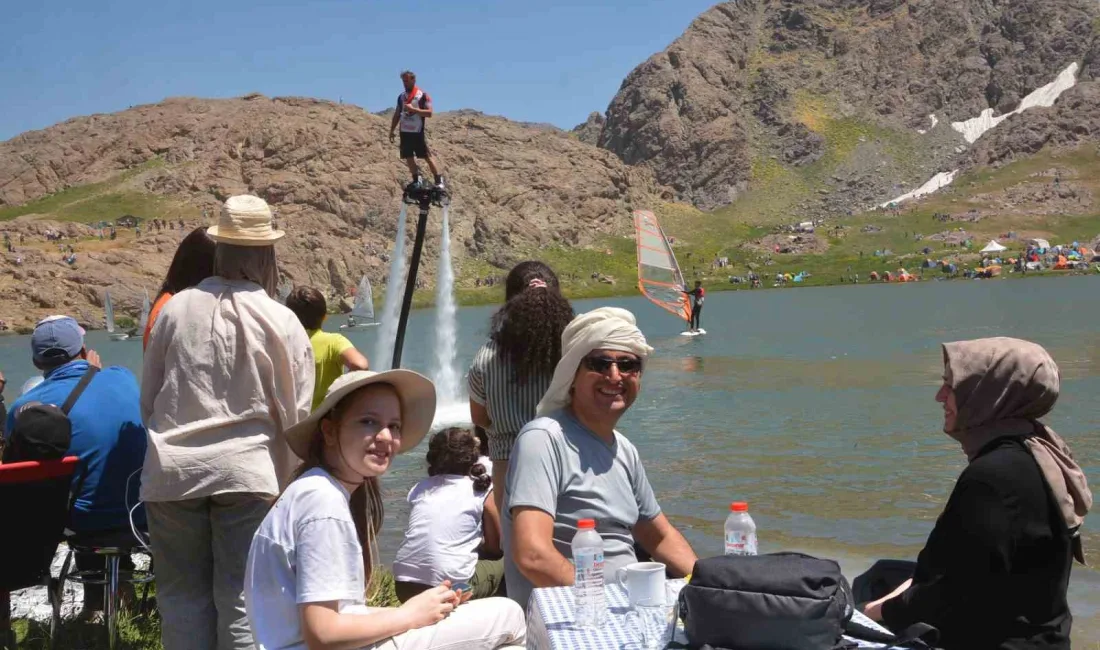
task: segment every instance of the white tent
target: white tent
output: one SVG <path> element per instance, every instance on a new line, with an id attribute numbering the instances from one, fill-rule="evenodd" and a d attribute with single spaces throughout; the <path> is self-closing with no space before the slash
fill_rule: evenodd
<path id="1" fill-rule="evenodd" d="M 998 253 L 1007 250 L 1006 248 L 994 240 L 990 240 L 989 244 L 979 252 L 984 253 Z"/>
<path id="2" fill-rule="evenodd" d="M 1044 239 L 1033 239 L 1028 242 L 1032 245 L 1042 249 L 1049 249 L 1050 245 L 1048 241 Z"/>

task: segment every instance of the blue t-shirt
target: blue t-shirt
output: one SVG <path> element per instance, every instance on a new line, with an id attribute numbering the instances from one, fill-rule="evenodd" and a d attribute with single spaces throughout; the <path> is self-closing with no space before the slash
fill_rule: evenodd
<path id="1" fill-rule="evenodd" d="M 83 476 L 83 481 L 72 512 L 71 527 L 75 532 L 83 532 L 130 528 L 127 504 L 131 507 L 138 503 L 140 476 L 147 444 L 147 434 L 140 415 L 139 387 L 134 375 L 124 367 L 112 366 L 101 370 L 92 380 L 69 413 L 72 429 L 72 439 L 68 454 L 80 457 L 80 467 L 74 479 L 74 486 Z M 43 382 L 15 401 L 10 407 L 5 430 L 11 432 L 18 409 L 29 401 L 61 406 L 90 366 L 85 360 L 78 360 L 50 371 Z M 134 515 L 136 523 L 144 528 L 143 508 Z"/>

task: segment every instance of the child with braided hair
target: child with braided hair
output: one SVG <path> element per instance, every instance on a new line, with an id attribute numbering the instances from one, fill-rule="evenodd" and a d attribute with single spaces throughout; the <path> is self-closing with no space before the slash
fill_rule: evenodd
<path id="1" fill-rule="evenodd" d="M 426 457 L 429 477 L 416 484 L 408 494 L 410 513 L 404 541 L 397 553 L 393 567 L 397 596 L 403 602 L 447 579 L 457 587 L 465 582 L 474 599 L 495 596 L 503 581 L 503 569 L 499 512 L 491 496 L 493 487 L 490 475 L 480 458 L 479 440 L 471 430 L 460 428 L 448 428 L 431 437 Z"/>

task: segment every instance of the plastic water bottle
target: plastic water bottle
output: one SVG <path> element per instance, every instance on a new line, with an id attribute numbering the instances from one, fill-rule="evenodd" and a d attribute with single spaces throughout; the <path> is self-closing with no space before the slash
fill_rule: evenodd
<path id="1" fill-rule="evenodd" d="M 583 519 L 578 522 L 578 530 L 571 543 L 572 553 L 575 569 L 574 590 L 576 611 L 575 626 L 583 628 L 599 627 L 604 623 L 607 611 L 604 590 L 604 555 L 603 540 L 595 528 L 596 522 L 592 519 Z"/>
<path id="2" fill-rule="evenodd" d="M 748 511 L 748 504 L 744 502 L 733 502 L 730 507 L 731 511 L 725 522 L 724 528 L 725 534 L 725 542 L 724 555 L 757 555 L 757 539 L 756 526 Z"/>

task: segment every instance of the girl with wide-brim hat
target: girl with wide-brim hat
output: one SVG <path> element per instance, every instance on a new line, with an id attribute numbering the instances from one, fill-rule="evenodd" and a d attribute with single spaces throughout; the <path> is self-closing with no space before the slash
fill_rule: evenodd
<path id="1" fill-rule="evenodd" d="M 249 553 L 244 585 L 249 619 L 258 647 L 352 647 L 418 649 L 450 647 L 475 648 L 524 647 L 525 625 L 522 608 L 506 598 L 494 598 L 466 603 L 468 597 L 445 582 L 413 598 L 398 608 L 367 608 L 366 599 L 378 554 L 377 537 L 383 519 L 379 479 L 389 469 L 393 456 L 414 449 L 428 432 L 435 414 L 436 398 L 433 383 L 415 372 L 400 369 L 385 372 L 353 371 L 334 381 L 318 408 L 304 421 L 287 431 L 287 443 L 305 463 L 258 528 Z"/>

